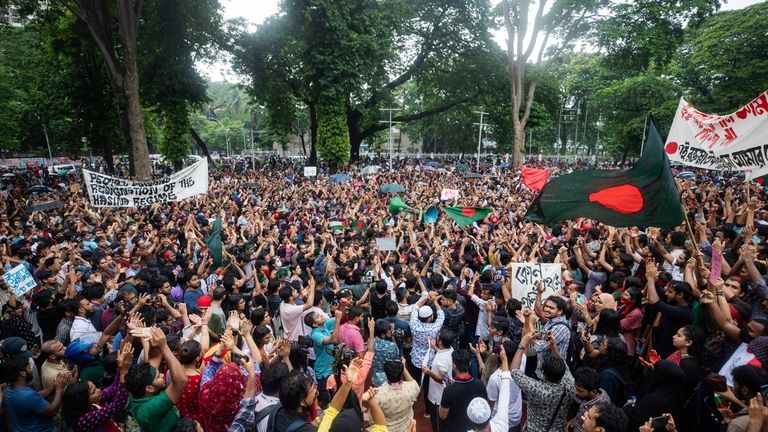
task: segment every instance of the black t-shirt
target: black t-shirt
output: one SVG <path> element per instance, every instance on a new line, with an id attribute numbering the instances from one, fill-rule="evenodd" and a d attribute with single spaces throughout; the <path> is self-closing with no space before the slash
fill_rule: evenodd
<path id="1" fill-rule="evenodd" d="M 467 416 L 467 408 L 470 402 L 476 397 L 488 398 L 486 389 L 481 380 L 473 378 L 467 381 L 456 380 L 455 382 L 444 389 L 440 405 L 450 410 L 445 422 L 446 426 L 445 432 L 465 432 L 472 429 L 472 427 Z"/>
<path id="2" fill-rule="evenodd" d="M 317 428 L 305 420 L 307 417 L 302 414 L 284 409 L 280 409 L 275 415 L 274 424 L 274 432 L 285 432 L 295 421 L 297 422 L 303 420 L 306 422 L 297 429 L 295 429 L 295 432 L 316 432 Z"/>
<path id="3" fill-rule="evenodd" d="M 375 319 L 381 319 L 386 318 L 386 302 L 392 298 L 386 292 L 381 298 L 376 291 L 370 293 L 370 303 L 371 307 L 370 312 L 371 316 Z"/>

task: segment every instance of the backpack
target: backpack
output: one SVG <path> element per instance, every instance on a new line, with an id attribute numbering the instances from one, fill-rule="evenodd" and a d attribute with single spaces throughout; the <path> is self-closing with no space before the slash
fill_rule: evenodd
<path id="1" fill-rule="evenodd" d="M 279 403 L 269 407 L 262 411 L 265 411 L 275 406 L 278 407 L 273 410 L 269 416 L 269 423 L 267 429 L 268 432 L 295 432 L 304 425 L 310 423 L 304 419 L 297 419 L 292 422 L 285 430 L 279 431 L 276 428 L 276 423 L 277 413 L 283 408 Z M 260 411 L 259 416 L 260 416 L 259 421 L 264 418 L 264 417 Z"/>
<path id="2" fill-rule="evenodd" d="M 566 353 L 560 353 L 561 357 L 566 363 L 571 371 L 572 373 L 581 366 L 582 360 L 580 356 L 582 348 L 581 340 L 580 336 L 576 330 L 566 322 L 557 322 L 552 327 L 560 325 L 566 326 L 569 330 L 570 334 L 569 341 Z"/>

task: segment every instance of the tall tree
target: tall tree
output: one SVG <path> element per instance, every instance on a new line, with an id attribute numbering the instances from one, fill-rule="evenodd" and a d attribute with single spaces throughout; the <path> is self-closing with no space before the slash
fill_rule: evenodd
<path id="1" fill-rule="evenodd" d="M 739 10 L 721 12 L 709 18 L 699 27 L 688 32 L 684 43 L 679 50 L 673 71 L 677 79 L 687 90 L 690 101 L 698 108 L 706 112 L 729 113 L 740 107 L 768 88 L 768 35 L 765 30 L 768 26 L 768 3 L 764 2 Z"/>
<path id="2" fill-rule="evenodd" d="M 579 1 L 555 0 L 551 2 L 544 0 L 502 0 L 501 5 L 503 22 L 507 37 L 506 42 L 510 88 L 511 119 L 513 134 L 513 157 L 515 166 L 522 165 L 526 125 L 530 117 L 538 82 L 536 76 L 526 81 L 526 72 L 529 61 L 533 63 L 537 72 L 545 72 L 555 60 L 569 48 L 577 38 L 584 36 L 595 22 L 598 10 L 607 3 L 607 0 L 591 0 Z"/>
<path id="3" fill-rule="evenodd" d="M 139 75 L 139 56 L 138 45 L 139 27 L 142 17 L 143 0 L 115 0 L 113 11 L 108 2 L 100 0 L 62 0 L 61 4 L 73 13 L 85 23 L 105 63 L 108 77 L 113 88 L 124 99 L 124 106 L 121 111 L 124 133 L 129 144 L 129 156 L 131 163 L 131 174 L 140 179 L 149 179 L 151 175 L 143 112 L 140 98 Z M 117 28 L 113 25 L 116 20 Z"/>

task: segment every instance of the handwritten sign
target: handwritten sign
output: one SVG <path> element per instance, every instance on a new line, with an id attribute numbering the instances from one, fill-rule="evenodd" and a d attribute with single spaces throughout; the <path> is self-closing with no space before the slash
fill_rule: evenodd
<path id="1" fill-rule="evenodd" d="M 542 301 L 557 291 L 562 289 L 561 277 L 561 264 L 545 263 L 517 263 L 512 265 L 511 277 L 512 279 L 512 297 L 522 302 L 523 308 L 533 308 L 535 301 L 537 291 L 536 286 L 538 282 L 544 283 L 544 291 L 542 295 Z"/>
<path id="2" fill-rule="evenodd" d="M 208 189 L 208 170 L 207 159 L 203 159 L 168 177 L 152 181 L 133 181 L 110 176 L 87 170 L 83 170 L 86 185 L 91 205 L 95 207 L 137 207 L 172 201 L 177 201 L 200 194 L 206 193 Z"/>
<path id="3" fill-rule="evenodd" d="M 387 237 L 383 238 L 377 238 L 375 239 L 377 246 L 380 251 L 397 251 L 396 238 L 392 237 Z"/>
<path id="4" fill-rule="evenodd" d="M 443 188 L 441 192 L 441 198 L 440 196 L 441 201 L 450 200 L 455 200 L 459 198 L 459 190 L 455 189 L 453 189 Z"/>
<path id="5" fill-rule="evenodd" d="M 306 177 L 310 177 L 317 176 L 317 167 L 315 166 L 308 166 L 304 167 L 304 176 Z"/>
<path id="6" fill-rule="evenodd" d="M 17 296 L 21 296 L 36 286 L 36 282 L 31 274 L 23 264 L 20 264 L 3 274 L 3 278 L 12 290 Z"/>

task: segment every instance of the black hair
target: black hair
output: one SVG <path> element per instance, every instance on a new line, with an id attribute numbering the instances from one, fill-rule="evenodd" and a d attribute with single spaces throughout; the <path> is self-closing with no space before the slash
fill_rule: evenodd
<path id="1" fill-rule="evenodd" d="M 80 381 L 67 386 L 62 399 L 62 409 L 61 413 L 63 418 L 68 426 L 74 427 L 77 421 L 80 417 L 91 409 L 91 404 L 89 400 L 89 385 L 88 381 Z"/>
<path id="2" fill-rule="evenodd" d="M 588 391 L 594 391 L 599 390 L 600 386 L 600 376 L 598 372 L 594 369 L 589 367 L 580 367 L 575 371 L 574 377 L 575 385 Z"/>
<path id="3" fill-rule="evenodd" d="M 224 298 L 227 294 L 227 290 L 223 287 L 218 287 L 214 289 L 212 296 L 212 300 L 217 300 L 215 301 L 223 300 Z"/>
<path id="4" fill-rule="evenodd" d="M 510 298 L 507 302 L 505 307 L 506 309 L 507 314 L 509 318 L 513 318 L 518 310 L 522 310 L 522 304 L 519 300 L 514 298 Z"/>
<path id="5" fill-rule="evenodd" d="M 348 318 L 350 322 L 351 321 L 358 317 L 362 316 L 365 312 L 362 308 L 357 306 L 353 306 L 350 310 L 348 314 Z"/>
<path id="6" fill-rule="evenodd" d="M 456 368 L 459 372 L 469 372 L 471 357 L 469 350 L 462 348 L 457 350 L 453 351 L 452 356 L 453 363 Z"/>
<path id="7" fill-rule="evenodd" d="M 146 392 L 147 381 L 149 380 L 150 372 L 150 365 L 147 363 L 144 363 L 131 367 L 125 377 L 125 385 L 133 397 L 137 398 L 141 398 L 145 396 Z"/>
<path id="8" fill-rule="evenodd" d="M 392 317 L 397 315 L 399 311 L 399 307 L 397 303 L 396 302 L 392 300 L 388 300 L 385 305 L 386 315 Z"/>
<path id="9" fill-rule="evenodd" d="M 764 369 L 751 365 L 742 365 L 733 369 L 732 376 L 734 383 L 738 383 L 740 387 L 745 388 L 754 395 L 758 393 L 763 386 L 768 384 L 768 372 Z M 737 394 L 738 397 L 742 396 Z"/>
<path id="10" fill-rule="evenodd" d="M 441 342 L 443 347 L 449 347 L 453 344 L 455 337 L 455 333 L 451 329 L 443 327 L 440 331 L 437 337 L 440 342 Z"/>
<path id="11" fill-rule="evenodd" d="M 387 289 L 387 284 L 384 280 L 380 280 L 375 283 L 375 290 L 378 294 L 382 294 L 386 293 Z"/>
<path id="12" fill-rule="evenodd" d="M 294 370 L 305 371 L 308 367 L 308 356 L 306 351 L 298 343 L 294 342 L 290 345 L 289 359 Z"/>
<path id="13" fill-rule="evenodd" d="M 628 418 L 624 410 L 609 402 L 602 402 L 595 405 L 598 415 L 595 421 L 596 427 L 601 427 L 607 432 L 624 432 L 627 430 Z"/>
<path id="14" fill-rule="evenodd" d="M 279 362 L 275 363 L 269 363 L 263 367 L 260 375 L 262 390 L 266 395 L 272 396 L 276 396 L 280 390 L 281 382 L 288 376 L 290 372 L 287 366 L 284 362 Z"/>
<path id="15" fill-rule="evenodd" d="M 379 319 L 375 321 L 374 329 L 374 333 L 375 337 L 381 338 L 385 336 L 387 332 L 391 329 L 391 324 L 388 320 L 384 319 Z"/>
<path id="16" fill-rule="evenodd" d="M 178 419 L 177 423 L 171 428 L 170 432 L 196 432 L 197 428 L 197 423 L 194 419 L 183 417 Z"/>
<path id="17" fill-rule="evenodd" d="M 262 347 L 264 344 L 264 340 L 267 335 L 271 334 L 270 330 L 267 326 L 263 325 L 259 325 L 254 328 L 253 333 L 253 337 L 254 341 L 258 347 Z"/>
<path id="18" fill-rule="evenodd" d="M 595 329 L 594 334 L 599 335 L 619 337 L 621 321 L 621 316 L 615 309 L 605 308 L 600 311 L 598 322 Z"/>
<path id="19" fill-rule="evenodd" d="M 262 325 L 265 319 L 268 311 L 263 307 L 259 307 L 252 310 L 250 314 L 250 320 L 253 325 L 256 326 Z"/>
<path id="20" fill-rule="evenodd" d="M 404 371 L 404 367 L 401 361 L 393 360 L 385 362 L 383 368 L 388 381 L 389 382 L 395 383 L 403 380 Z"/>
<path id="21" fill-rule="evenodd" d="M 559 383 L 566 371 L 566 364 L 562 359 L 549 352 L 545 352 L 543 357 L 542 366 L 542 372 L 546 380 L 552 383 Z"/>
<path id="22" fill-rule="evenodd" d="M 564 300 L 558 296 L 549 296 L 545 301 L 549 301 L 553 303 L 556 308 L 561 311 L 562 311 L 562 315 L 567 315 L 567 305 L 565 301 L 566 300 Z"/>
<path id="23" fill-rule="evenodd" d="M 706 332 L 700 327 L 692 325 L 686 325 L 681 328 L 687 339 L 691 341 L 691 345 L 688 349 L 688 354 L 695 357 L 701 358 L 704 353 L 704 347 L 707 337 Z"/>
<path id="24" fill-rule="evenodd" d="M 192 364 L 197 361 L 201 354 L 201 344 L 194 340 L 187 340 L 180 346 L 179 351 L 177 356 L 180 363 L 184 365 Z"/>
<path id="25" fill-rule="evenodd" d="M 300 402 L 304 400 L 309 394 L 311 383 L 307 377 L 298 371 L 294 371 L 284 378 L 280 384 L 279 395 L 280 402 L 283 408 L 293 411 L 300 411 Z"/>
<path id="26" fill-rule="evenodd" d="M 84 295 L 86 299 L 91 300 L 96 300 L 100 299 L 104 296 L 105 290 L 105 286 L 101 283 L 89 283 L 86 288 Z"/>
<path id="27" fill-rule="evenodd" d="M 686 302 L 689 302 L 691 299 L 693 294 L 692 287 L 686 282 L 680 281 L 676 281 L 671 284 L 671 289 L 673 289 L 677 294 L 681 294 Z"/>
<path id="28" fill-rule="evenodd" d="M 290 299 L 293 293 L 293 288 L 289 286 L 284 286 L 279 289 L 279 296 L 282 300 L 284 302 L 288 302 Z"/>

